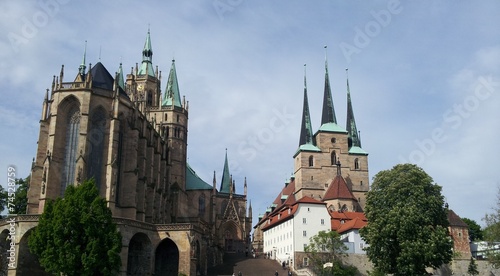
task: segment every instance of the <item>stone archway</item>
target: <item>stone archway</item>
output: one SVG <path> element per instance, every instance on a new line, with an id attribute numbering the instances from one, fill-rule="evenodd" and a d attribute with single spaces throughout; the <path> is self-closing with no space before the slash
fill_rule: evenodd
<path id="1" fill-rule="evenodd" d="M 224 223 L 221 228 L 221 232 L 222 240 L 224 243 L 224 250 L 226 253 L 233 252 L 244 252 L 245 248 L 245 242 L 242 236 L 243 236 L 241 229 L 239 228 L 237 224 L 231 221 L 227 221 L 229 222 Z"/>
<path id="2" fill-rule="evenodd" d="M 7 250 L 9 250 L 10 246 L 9 231 L 10 230 L 6 229 L 0 233 L 0 276 L 4 276 L 8 275 L 9 253 Z"/>
<path id="3" fill-rule="evenodd" d="M 151 271 L 151 255 L 152 249 L 151 242 L 147 235 L 143 233 L 136 233 L 132 238 L 129 243 L 128 249 L 127 264 L 127 275 L 135 275 L 139 276 L 144 275 L 150 275 Z"/>
<path id="4" fill-rule="evenodd" d="M 40 276 L 46 275 L 50 275 L 42 268 L 40 264 L 37 256 L 31 253 L 28 247 L 28 240 L 34 228 L 32 228 L 25 233 L 19 242 L 19 249 L 18 256 L 17 271 L 16 275 L 22 276 L 27 275 L 25 276 L 42 275 Z"/>
<path id="5" fill-rule="evenodd" d="M 160 243 L 156 249 L 155 256 L 155 275 L 174 276 L 178 276 L 179 264 L 179 251 L 177 246 L 172 240 L 167 238 L 160 242 Z"/>

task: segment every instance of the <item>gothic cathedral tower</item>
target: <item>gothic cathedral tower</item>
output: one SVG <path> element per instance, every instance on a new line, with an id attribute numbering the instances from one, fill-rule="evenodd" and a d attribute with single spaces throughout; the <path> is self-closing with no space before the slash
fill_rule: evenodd
<path id="1" fill-rule="evenodd" d="M 368 163 L 367 157 L 368 153 L 361 148 L 361 142 L 355 123 L 348 81 L 347 82 L 347 130 L 341 127 L 337 123 L 329 79 L 327 61 L 325 57 L 325 79 L 321 125 L 318 131 L 313 135 L 308 99 L 306 76 L 304 76 L 304 94 L 301 130 L 298 149 L 294 156 L 294 174 L 296 186 L 295 193 L 296 198 L 308 196 L 327 202 L 330 209 L 350 211 L 363 211 L 366 199 L 366 193 L 369 188 Z M 338 189 L 338 181 L 333 181 L 340 177 L 348 190 L 343 193 L 336 193 L 336 198 L 325 198 L 327 191 L 333 188 Z"/>

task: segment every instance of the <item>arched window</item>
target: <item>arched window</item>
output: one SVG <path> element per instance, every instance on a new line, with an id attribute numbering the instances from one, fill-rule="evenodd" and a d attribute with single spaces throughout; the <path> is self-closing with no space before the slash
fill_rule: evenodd
<path id="1" fill-rule="evenodd" d="M 66 135 L 65 148 L 64 165 L 62 173 L 61 190 L 61 196 L 64 195 L 65 190 L 67 186 L 73 183 L 75 179 L 75 174 L 77 153 L 79 133 L 80 121 L 80 112 L 79 107 L 74 103 L 68 110 L 67 116 L 66 127 Z"/>
<path id="2" fill-rule="evenodd" d="M 89 156 L 88 157 L 87 178 L 95 178 L 95 184 L 99 190 L 101 183 L 101 177 L 104 164 L 103 159 L 104 146 L 106 121 L 104 108 L 100 107 L 95 109 L 95 111 L 91 113 L 90 120 L 90 129 L 87 138 Z"/>
<path id="3" fill-rule="evenodd" d="M 226 210 L 228 202 L 229 201 L 225 200 L 224 201 L 221 206 L 221 210 L 220 214 L 223 215 L 224 215 L 225 210 Z"/>
<path id="4" fill-rule="evenodd" d="M 331 156 L 331 165 L 336 165 L 337 159 L 336 151 L 332 151 Z"/>
<path id="5" fill-rule="evenodd" d="M 359 160 L 357 157 L 354 162 L 354 168 L 355 170 L 359 170 L 360 169 Z"/>
<path id="6" fill-rule="evenodd" d="M 314 165 L 314 159 L 312 155 L 309 157 L 309 167 L 313 167 Z"/>
<path id="7" fill-rule="evenodd" d="M 205 213 L 205 195 L 203 194 L 199 196 L 199 216 L 203 217 Z"/>

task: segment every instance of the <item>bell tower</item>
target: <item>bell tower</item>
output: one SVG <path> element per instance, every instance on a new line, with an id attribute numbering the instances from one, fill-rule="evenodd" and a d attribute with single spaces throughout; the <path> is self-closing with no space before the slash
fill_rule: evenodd
<path id="1" fill-rule="evenodd" d="M 130 74 L 127 77 L 127 87 L 126 91 L 132 101 L 134 102 L 141 112 L 145 113 L 152 109 L 157 109 L 160 104 L 160 89 L 161 71 L 159 74 L 157 66 L 154 70 L 153 67 L 152 60 L 153 52 L 151 44 L 150 31 L 148 31 L 142 54 L 142 61 L 140 65 L 136 64 L 135 71 L 133 67 Z"/>

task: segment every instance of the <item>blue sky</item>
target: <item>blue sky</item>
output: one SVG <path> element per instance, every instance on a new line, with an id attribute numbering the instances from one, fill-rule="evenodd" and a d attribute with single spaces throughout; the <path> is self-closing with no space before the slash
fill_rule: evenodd
<path id="1" fill-rule="evenodd" d="M 0 1 L 0 115 L 0 169 L 12 164 L 18 166 L 18 177 L 27 177 L 36 150 L 41 106 L 45 92 L 64 63 L 66 80 L 75 77 L 87 39 L 87 63 L 102 62 L 112 74 L 122 61 L 125 73 L 140 60 L 148 25 L 151 31 L 154 64 L 167 76 L 171 61 L 175 57 L 181 94 L 189 101 L 188 157 L 190 165 L 210 184 L 215 170 L 220 182 L 226 147 L 237 192 L 242 192 L 245 176 L 254 212 L 254 222 L 276 196 L 293 170 L 293 156 L 298 146 L 302 105 L 304 64 L 307 64 L 309 101 L 314 132 L 319 128 L 324 78 L 325 44 L 327 49 L 330 78 L 337 119 L 342 127 L 346 124 L 346 79 L 345 68 L 349 68 L 349 77 L 354 110 L 364 149 L 369 152 L 370 177 L 399 163 L 409 162 L 418 164 L 440 185 L 450 206 L 459 216 L 470 218 L 483 225 L 482 218 L 496 203 L 497 188 L 500 184 L 500 119 L 500 16 L 500 3 L 495 1 L 410 1 L 296 1 L 224 0 L 162 1 L 114 1 L 98 2 L 63 0 L 19 1 Z"/>

